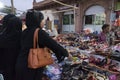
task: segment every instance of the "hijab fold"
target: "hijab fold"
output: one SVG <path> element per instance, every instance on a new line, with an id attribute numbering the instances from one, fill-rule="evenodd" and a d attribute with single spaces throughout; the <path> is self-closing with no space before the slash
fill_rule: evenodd
<path id="1" fill-rule="evenodd" d="M 29 10 L 26 15 L 26 25 L 28 29 L 37 28 L 39 27 L 40 29 L 40 24 L 41 22 L 44 18 L 43 14 L 39 11 L 33 10 Z"/>

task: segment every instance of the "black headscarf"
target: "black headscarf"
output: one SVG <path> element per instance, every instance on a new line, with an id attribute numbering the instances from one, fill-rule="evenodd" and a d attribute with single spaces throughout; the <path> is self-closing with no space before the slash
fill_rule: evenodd
<path id="1" fill-rule="evenodd" d="M 28 10 L 27 14 L 26 15 L 26 24 L 27 28 L 32 29 L 30 28 L 35 28 L 40 27 L 40 24 L 41 22 L 44 18 L 43 14 L 39 11 L 33 10 Z"/>
<path id="2" fill-rule="evenodd" d="M 14 34 L 22 31 L 22 21 L 17 17 L 13 17 L 9 19 L 6 30 L 6 34 Z"/>
<path id="3" fill-rule="evenodd" d="M 3 19 L 3 26 L 5 27 L 5 31 L 0 35 L 0 45 L 1 43 L 0 47 L 3 47 L 1 46 L 6 47 L 10 46 L 11 48 L 12 45 L 16 45 L 16 41 L 20 40 L 20 38 L 22 31 L 22 21 L 17 17 L 13 15 L 10 14 L 6 15 Z"/>
<path id="4" fill-rule="evenodd" d="M 1 34 L 3 34 L 6 29 L 9 25 L 8 24 L 9 19 L 13 17 L 15 17 L 15 15 L 11 14 L 7 14 L 9 15 L 4 16 L 2 20 L 0 21 L 2 21 L 2 25 Z"/>
<path id="5" fill-rule="evenodd" d="M 7 14 L 9 15 L 4 16 L 2 20 L 2 25 L 5 27 L 9 26 L 8 25 L 9 19 L 13 17 L 15 17 L 15 15 L 11 14 Z"/>

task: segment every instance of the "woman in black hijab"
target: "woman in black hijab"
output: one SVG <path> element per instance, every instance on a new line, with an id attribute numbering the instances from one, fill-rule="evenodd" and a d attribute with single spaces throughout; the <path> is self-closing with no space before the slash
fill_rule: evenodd
<path id="1" fill-rule="evenodd" d="M 32 69 L 28 68 L 28 54 L 31 47 L 32 49 L 33 45 L 33 40 L 34 30 L 35 32 L 36 28 L 40 28 L 39 32 L 38 33 L 38 41 L 39 47 L 43 47 L 42 48 L 46 46 L 47 47 L 52 50 L 55 54 L 59 62 L 62 62 L 60 61 L 64 60 L 64 58 L 68 56 L 68 52 L 61 46 L 55 41 L 51 38 L 49 36 L 44 30 L 42 30 L 43 25 L 44 27 L 44 20 L 43 20 L 44 18 L 42 13 L 38 11 L 32 10 L 31 10 L 27 12 L 26 17 L 26 21 L 27 29 L 23 31 L 22 38 L 22 43 L 21 45 L 22 49 L 17 61 L 16 70 L 17 74 L 16 76 L 16 80 L 41 80 L 44 68 L 45 67 L 43 67 L 36 69 Z"/>
<path id="2" fill-rule="evenodd" d="M 15 66 L 17 57 L 20 51 L 20 44 L 21 38 L 22 28 L 22 24 L 21 20 L 17 17 L 11 14 L 6 15 L 3 19 L 3 24 L 4 30 L 0 36 L 0 50 L 2 50 L 2 53 L 0 53 L 1 60 L 2 62 L 0 63 L 2 67 L 4 79 L 7 80 L 15 80 Z"/>
<path id="3" fill-rule="evenodd" d="M 9 15 L 4 16 L 2 20 L 0 21 L 2 22 L 1 27 L 2 27 L 0 33 L 0 35 L 5 31 L 8 25 L 8 22 L 10 18 L 15 17 L 16 16 L 12 14 L 7 14 Z"/>

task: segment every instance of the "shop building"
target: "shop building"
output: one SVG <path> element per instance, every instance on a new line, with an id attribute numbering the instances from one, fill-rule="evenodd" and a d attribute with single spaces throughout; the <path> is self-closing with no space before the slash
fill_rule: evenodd
<path id="1" fill-rule="evenodd" d="M 107 0 L 45 0 L 41 2 L 37 2 L 34 0 L 33 3 L 33 8 L 37 10 L 41 10 L 43 11 L 45 16 L 49 17 L 50 20 L 51 18 L 52 24 L 52 28 L 54 28 L 54 25 L 58 25 L 57 26 L 61 33 L 62 32 L 80 32 L 85 28 L 89 28 L 93 30 L 93 31 L 97 31 L 100 32 L 101 30 L 101 26 L 105 23 L 111 24 L 113 23 L 115 19 L 115 15 L 112 14 L 116 13 L 113 11 L 115 11 L 115 7 L 117 3 L 119 0 L 109 0 L 109 1 Z M 58 3 L 58 2 L 62 2 L 64 4 Z M 55 1 L 59 1 L 57 2 Z M 47 15 L 48 14 L 50 15 Z"/>

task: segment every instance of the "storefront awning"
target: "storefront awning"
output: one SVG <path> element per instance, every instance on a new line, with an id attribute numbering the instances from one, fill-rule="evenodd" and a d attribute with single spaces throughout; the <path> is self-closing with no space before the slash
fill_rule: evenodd
<path id="1" fill-rule="evenodd" d="M 78 3 L 76 2 L 81 0 L 43 0 L 45 1 L 38 2 L 33 4 L 33 9 L 39 10 L 43 10 L 50 9 L 54 8 L 54 9 L 59 7 L 64 6 L 54 1 L 58 1 L 66 4 L 71 4 Z M 72 7 L 72 6 L 71 5 L 71 7 Z"/>

